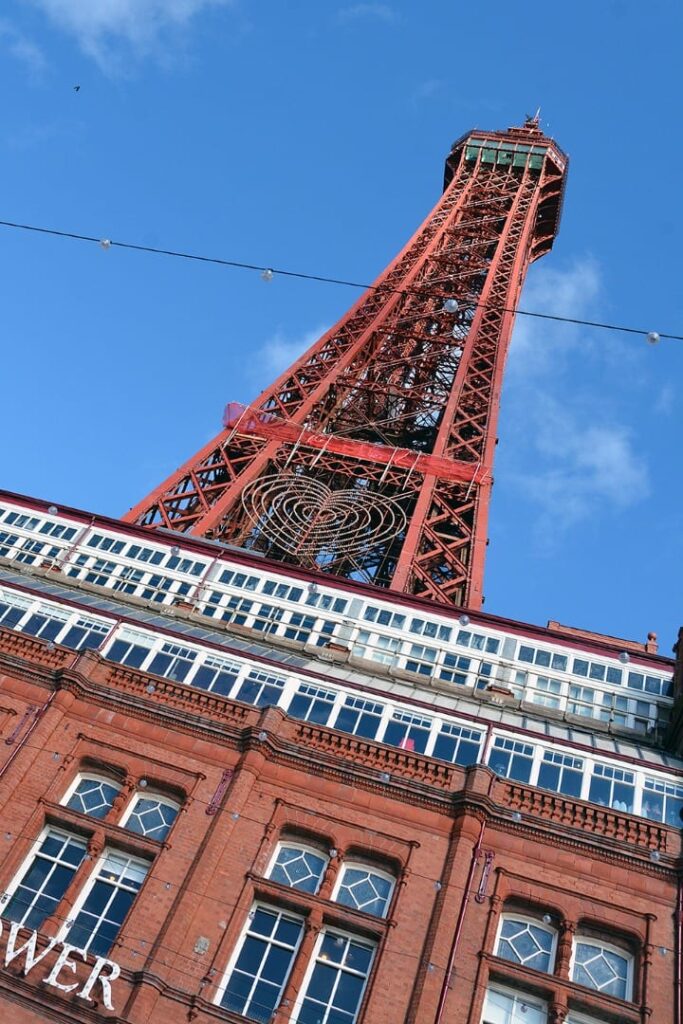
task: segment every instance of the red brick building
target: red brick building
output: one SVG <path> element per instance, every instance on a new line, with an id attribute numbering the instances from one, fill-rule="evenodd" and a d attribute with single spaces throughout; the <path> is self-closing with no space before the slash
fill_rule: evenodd
<path id="1" fill-rule="evenodd" d="M 179 538 L 6 494 L 0 496 L 0 704 L 4 758 L 0 778 L 3 901 L 0 980 L 3 1021 L 19 1024 L 113 1019 L 132 1024 L 255 1020 L 393 1023 L 676 1022 L 681 976 L 677 910 L 683 763 L 665 750 L 674 663 L 646 645 L 568 630 L 556 623 L 540 628 L 337 581 L 204 541 Z"/>

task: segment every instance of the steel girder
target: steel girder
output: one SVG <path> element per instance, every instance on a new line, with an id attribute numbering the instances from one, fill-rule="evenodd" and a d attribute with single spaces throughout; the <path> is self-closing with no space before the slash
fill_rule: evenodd
<path id="1" fill-rule="evenodd" d="M 467 140 L 462 140 L 449 159 L 452 175 L 443 197 L 401 253 L 349 312 L 268 388 L 247 411 L 123 518 L 151 527 L 159 526 L 260 549 L 284 561 L 296 560 L 248 516 L 243 498 L 255 481 L 285 473 L 311 477 L 335 492 L 357 488 L 398 503 L 408 525 L 388 541 L 367 544 L 350 558 L 328 549 L 316 564 L 323 571 L 425 596 L 436 601 L 479 607 L 482 602 L 483 569 L 495 439 L 504 365 L 520 291 L 528 264 L 549 248 L 549 224 L 562 189 L 564 166 L 549 155 L 535 168 L 485 160 L 481 148 L 474 160 L 465 156 Z M 549 143 L 534 124 L 495 135 L 497 139 Z"/>

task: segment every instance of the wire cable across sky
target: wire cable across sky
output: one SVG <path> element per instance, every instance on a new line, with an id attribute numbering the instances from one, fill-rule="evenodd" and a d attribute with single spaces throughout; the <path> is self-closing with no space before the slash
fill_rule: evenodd
<path id="1" fill-rule="evenodd" d="M 60 238 L 97 244 L 104 249 L 116 248 L 204 263 L 230 268 L 259 272 L 268 281 L 277 276 L 366 290 L 379 290 L 385 287 L 380 284 L 371 284 L 327 276 L 227 259 L 92 236 L 40 226 L 0 220 L 0 226 Z M 662 339 L 683 341 L 683 335 L 661 332 L 628 326 L 515 308 L 508 309 L 503 306 L 503 312 L 509 312 L 522 316 L 642 336 L 653 344 Z M 386 289 L 400 294 L 421 294 L 418 289 Z M 489 305 L 485 303 L 467 303 L 468 308 L 480 308 Z"/>

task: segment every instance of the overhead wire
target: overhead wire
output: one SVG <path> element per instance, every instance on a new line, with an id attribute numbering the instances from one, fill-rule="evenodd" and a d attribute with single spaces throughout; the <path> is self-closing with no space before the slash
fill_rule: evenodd
<path id="1" fill-rule="evenodd" d="M 235 260 L 111 239 L 6 220 L 0 220 L 0 227 L 25 231 L 48 236 L 96 244 L 105 249 L 114 248 L 169 257 L 230 268 L 259 272 L 270 279 L 276 276 L 353 288 L 365 291 L 385 291 L 389 294 L 412 295 L 421 296 L 428 294 L 425 289 L 388 287 L 382 283 L 367 283 L 346 279 Z M 624 325 L 523 309 L 518 307 L 505 307 L 490 303 L 468 302 L 467 308 L 489 308 L 516 315 L 616 332 L 640 335 L 650 337 L 656 334 L 656 340 L 663 339 L 683 341 L 683 335 L 640 328 Z"/>

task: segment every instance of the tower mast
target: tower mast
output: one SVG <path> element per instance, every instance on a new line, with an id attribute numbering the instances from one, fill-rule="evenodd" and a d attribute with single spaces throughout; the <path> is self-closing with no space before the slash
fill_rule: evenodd
<path id="1" fill-rule="evenodd" d="M 275 559 L 447 603 L 480 608 L 496 428 L 504 367 L 518 301 L 528 265 L 551 248 L 558 226 L 567 160 L 560 148 L 540 130 L 536 116 L 505 132 L 473 131 L 456 141 L 447 159 L 443 197 L 407 245 L 349 312 L 248 407 L 228 405 L 222 432 L 123 517 L 150 528 L 163 527 L 261 551 Z"/>

